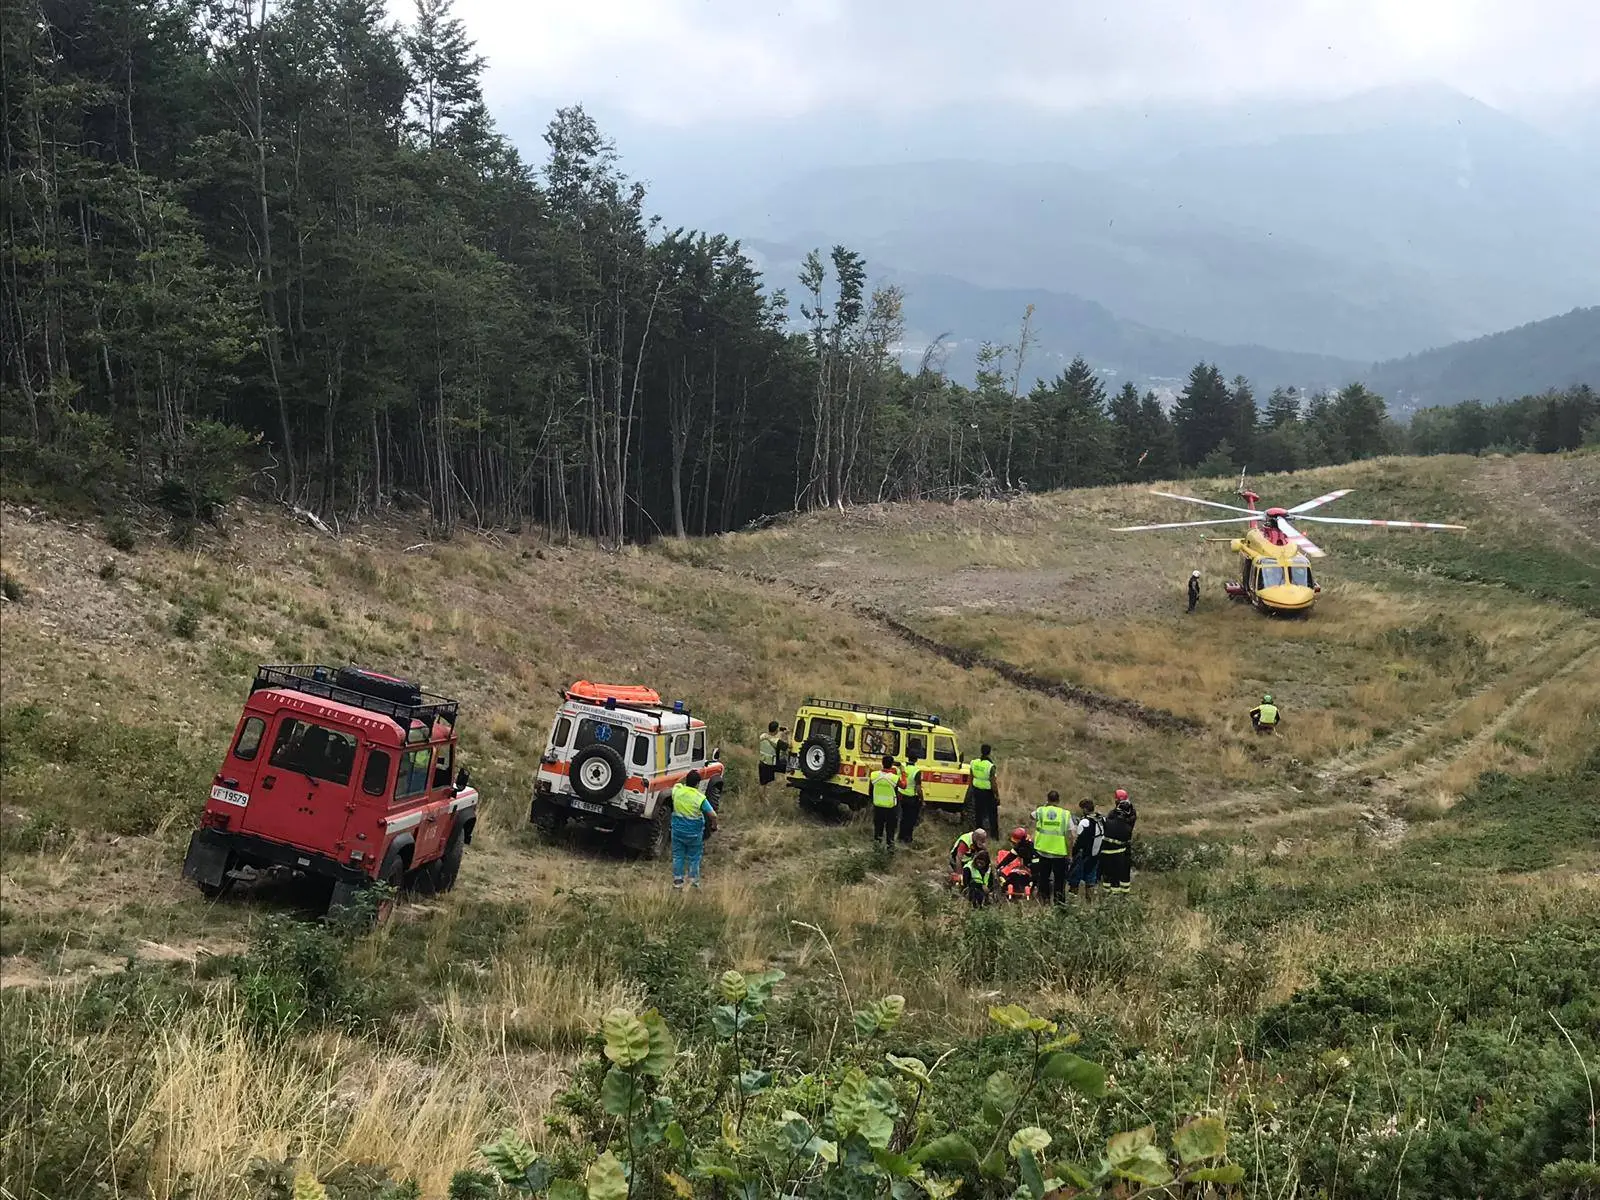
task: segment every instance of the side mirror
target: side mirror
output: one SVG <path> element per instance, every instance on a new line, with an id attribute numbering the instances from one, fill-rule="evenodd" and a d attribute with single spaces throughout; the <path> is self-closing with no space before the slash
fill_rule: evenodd
<path id="1" fill-rule="evenodd" d="M 716 746 L 712 748 L 710 757 L 708 761 L 720 761 L 720 746 Z"/>
<path id="2" fill-rule="evenodd" d="M 457 773 L 454 785 L 454 790 L 458 792 L 465 790 L 468 786 L 470 778 L 470 774 L 468 768 L 462 767 Z"/>

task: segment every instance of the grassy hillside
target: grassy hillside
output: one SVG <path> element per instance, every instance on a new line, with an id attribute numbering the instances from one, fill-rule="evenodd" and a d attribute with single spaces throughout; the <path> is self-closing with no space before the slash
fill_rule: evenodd
<path id="1" fill-rule="evenodd" d="M 379 1196 L 390 1178 L 442 1197 L 485 1140 L 513 1128 L 574 1175 L 623 1129 L 595 1105 L 598 1022 L 613 1006 L 660 1008 L 685 1050 L 667 1078 L 691 1139 L 710 1139 L 729 1063 L 711 1016 L 723 969 L 784 971 L 755 1045 L 774 1075 L 748 1102 L 752 1129 L 790 1109 L 820 1119 L 822 1081 L 892 1053 L 942 1061 L 922 1118 L 980 1141 L 970 1097 L 992 1071 L 1018 1067 L 1026 1035 L 995 1030 L 988 1010 L 1013 1001 L 1061 1022 L 1112 1078 L 1103 1100 L 1039 1089 L 1013 1110 L 1083 1156 L 1117 1130 L 1218 1116 L 1251 1195 L 1365 1195 L 1536 1194 L 1530 1181 L 1560 1159 L 1585 1168 L 1592 1117 L 1575 1053 L 1596 1062 L 1600 980 L 1575 966 L 1600 954 L 1600 759 L 1600 510 L 1568 506 L 1600 485 L 1600 457 L 1382 462 L 1259 481 L 1263 495 L 1290 503 L 1338 485 L 1357 489 L 1330 513 L 1462 520 L 1469 534 L 1327 533 L 1318 608 L 1308 622 L 1269 622 L 1221 600 L 1231 557 L 1181 534 L 1112 535 L 1107 529 L 1181 508 L 1129 488 L 990 504 L 863 509 L 795 518 L 762 532 L 611 554 L 502 532 L 432 546 L 398 520 L 326 537 L 266 507 L 239 506 L 206 544 L 179 550 L 149 532 L 119 551 L 100 524 L 7 507 L 1 528 L 7 589 L 0 635 L 1 980 L 0 1180 L 13 1196 L 277 1196 L 296 1168 L 333 1180 L 330 1195 Z M 293 887 L 259 888 L 209 903 L 176 878 L 183 847 L 256 662 L 351 660 L 406 673 L 464 701 L 465 761 L 485 802 L 457 891 L 402 906 L 396 921 L 369 936 L 322 929 Z M 751 787 L 757 729 L 818 693 L 935 709 L 998 752 L 1007 825 L 1055 786 L 1070 800 L 1129 786 L 1141 806 L 1135 895 L 1090 909 L 965 911 L 938 888 L 939 864 L 956 826 L 930 823 L 915 853 L 877 860 L 860 825 L 825 826 Z M 674 897 L 665 870 L 579 840 L 546 845 L 526 825 L 526 800 L 558 685 L 579 677 L 648 681 L 707 717 L 733 775 L 703 894 Z M 1187 733 L 1044 695 L 906 643 L 875 610 L 941 643 L 1191 720 Z M 664 1143 L 636 1174 L 635 1196 L 667 1196 L 669 1168 L 698 1196 L 712 1185 Z M 888 993 L 905 997 L 906 1017 L 877 1043 L 851 1031 L 851 1012 Z M 1265 687 L 1285 706 L 1287 736 L 1265 746 L 1248 735 L 1245 712 Z M 1206 603 L 1186 618 L 1181 584 L 1193 564 L 1207 571 Z"/>

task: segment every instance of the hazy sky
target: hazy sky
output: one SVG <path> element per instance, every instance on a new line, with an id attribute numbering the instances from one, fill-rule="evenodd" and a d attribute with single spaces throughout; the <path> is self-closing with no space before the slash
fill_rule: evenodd
<path id="1" fill-rule="evenodd" d="M 784 117 L 840 105 L 891 112 L 978 101 L 1018 101 L 1050 108 L 1151 100 L 1214 100 L 1266 94 L 1338 94 L 1378 85 L 1436 80 L 1499 104 L 1600 87 L 1600 4 L 1595 0 L 582 0 L 580 0 L 457 0 L 457 10 L 489 59 L 488 98 L 496 111 L 542 109 L 579 101 L 651 124 L 684 126 L 727 118 Z"/>

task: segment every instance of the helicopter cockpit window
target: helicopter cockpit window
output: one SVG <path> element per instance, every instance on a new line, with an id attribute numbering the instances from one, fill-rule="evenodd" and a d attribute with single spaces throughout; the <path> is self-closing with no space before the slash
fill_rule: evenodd
<path id="1" fill-rule="evenodd" d="M 1294 586 L 1307 587 L 1311 586 L 1310 579 L 1310 571 L 1308 566 L 1295 565 L 1289 568 L 1289 575 L 1290 581 Z"/>
<path id="2" fill-rule="evenodd" d="M 1259 569 L 1257 585 L 1258 589 L 1262 589 L 1282 586 L 1285 582 L 1285 571 L 1281 566 L 1273 565 L 1266 565 Z"/>

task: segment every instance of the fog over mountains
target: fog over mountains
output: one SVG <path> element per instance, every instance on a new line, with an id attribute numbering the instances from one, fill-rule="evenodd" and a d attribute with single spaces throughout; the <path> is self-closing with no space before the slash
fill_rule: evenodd
<path id="1" fill-rule="evenodd" d="M 771 285 L 793 288 L 794 267 L 807 249 L 842 243 L 865 254 L 875 280 L 905 286 L 908 354 L 944 333 L 950 371 L 966 373 L 979 342 L 1014 340 L 1025 304 L 1036 304 L 1036 370 L 1049 375 L 1076 352 L 1103 368 L 1141 381 L 1181 375 L 1202 356 L 1263 386 L 1336 384 L 1369 371 L 1373 364 L 1524 325 L 1600 301 L 1600 100 L 1579 96 L 1535 123 L 1440 86 L 1382 89 L 1342 100 L 1051 112 L 982 106 L 895 118 L 844 112 L 668 131 L 602 112 L 630 171 L 650 184 L 653 205 L 672 223 L 720 229 L 744 238 L 763 263 Z"/>

